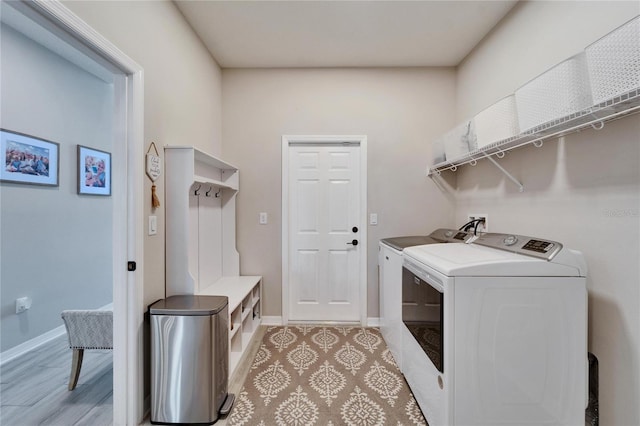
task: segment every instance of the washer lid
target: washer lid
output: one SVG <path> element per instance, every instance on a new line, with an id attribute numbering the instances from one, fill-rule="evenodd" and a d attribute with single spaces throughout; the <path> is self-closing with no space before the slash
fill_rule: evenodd
<path id="1" fill-rule="evenodd" d="M 155 315 L 192 316 L 198 316 L 213 315 L 218 313 L 228 305 L 228 296 L 206 296 L 184 295 L 177 295 L 160 300 L 152 304 L 149 308 L 150 314 Z"/>
<path id="2" fill-rule="evenodd" d="M 472 244 L 434 244 L 407 248 L 402 252 L 405 257 L 416 262 L 426 265 L 447 276 L 552 276 L 585 277 L 587 271 L 585 262 L 582 254 L 576 251 L 564 248 L 550 261 L 491 248 Z"/>
<path id="3" fill-rule="evenodd" d="M 428 236 L 406 236 L 402 237 L 387 238 L 380 240 L 383 244 L 400 251 L 408 247 L 430 244 L 434 244 L 443 242 L 434 239 Z"/>
<path id="4" fill-rule="evenodd" d="M 454 242 L 459 243 L 468 241 L 473 235 L 467 232 L 454 229 L 441 228 L 437 229 L 427 236 L 408 236 L 389 238 L 379 240 L 384 244 L 396 250 L 401 251 L 408 247 L 449 242 Z"/>

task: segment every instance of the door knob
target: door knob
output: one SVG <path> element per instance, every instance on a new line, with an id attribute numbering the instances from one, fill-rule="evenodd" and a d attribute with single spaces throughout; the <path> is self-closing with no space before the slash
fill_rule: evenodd
<path id="1" fill-rule="evenodd" d="M 359 241 L 355 239 L 353 240 L 351 241 L 353 242 L 348 242 L 347 245 L 350 245 L 357 246 L 359 242 L 357 242 Z"/>

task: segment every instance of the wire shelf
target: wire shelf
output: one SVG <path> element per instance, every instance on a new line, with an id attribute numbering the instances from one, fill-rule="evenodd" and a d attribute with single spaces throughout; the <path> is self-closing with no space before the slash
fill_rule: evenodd
<path id="1" fill-rule="evenodd" d="M 446 170 L 456 171 L 458 167 L 469 164 L 474 166 L 479 160 L 495 156 L 501 159 L 507 151 L 531 144 L 539 146 L 547 139 L 556 138 L 588 128 L 601 129 L 605 123 L 636 113 L 640 112 L 640 87 L 629 92 L 588 108 L 541 125 L 512 137 L 495 142 L 470 152 L 452 161 L 445 161 L 434 165 L 429 168 L 427 174 L 429 176 L 437 175 Z"/>

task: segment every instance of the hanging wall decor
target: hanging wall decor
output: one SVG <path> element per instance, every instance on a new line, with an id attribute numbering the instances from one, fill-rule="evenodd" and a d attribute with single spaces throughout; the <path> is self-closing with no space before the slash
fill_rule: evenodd
<path id="1" fill-rule="evenodd" d="M 152 182 L 153 183 L 151 188 L 152 192 L 152 207 L 156 208 L 160 206 L 160 202 L 158 197 L 156 193 L 156 188 L 155 181 L 159 178 L 161 174 L 162 164 L 162 160 L 160 157 L 154 142 L 152 142 L 146 154 L 146 173 Z M 152 148 L 155 152 L 155 155 L 150 153 Z"/>
<path id="2" fill-rule="evenodd" d="M 98 195 L 107 196 L 111 195 L 111 154 L 107 152 L 79 145 L 78 144 L 77 149 L 78 175 L 78 194 L 85 195 Z"/>
<path id="3" fill-rule="evenodd" d="M 0 150 L 5 156 L 5 165 L 0 171 L 0 181 L 13 183 L 54 186 L 59 186 L 59 144 L 57 143 L 16 132 L 0 129 L 1 140 L 0 145 Z"/>

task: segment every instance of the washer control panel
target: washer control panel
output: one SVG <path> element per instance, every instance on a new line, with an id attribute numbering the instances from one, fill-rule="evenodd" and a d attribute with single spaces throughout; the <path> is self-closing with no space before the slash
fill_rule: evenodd
<path id="1" fill-rule="evenodd" d="M 536 238 L 512 234 L 486 233 L 478 237 L 473 243 L 485 246 L 543 259 L 550 260 L 562 249 L 562 244 L 558 242 Z"/>
<path id="2" fill-rule="evenodd" d="M 466 242 L 472 238 L 473 234 L 469 232 L 466 232 L 454 229 L 443 228 L 435 230 L 428 236 L 438 241 L 447 242 Z"/>

